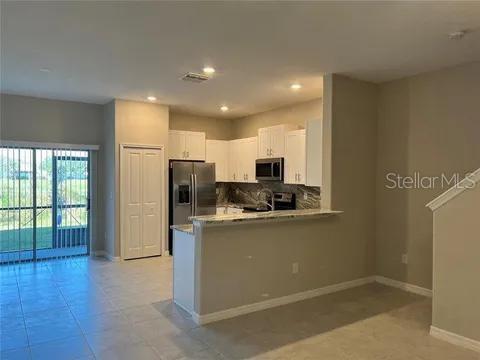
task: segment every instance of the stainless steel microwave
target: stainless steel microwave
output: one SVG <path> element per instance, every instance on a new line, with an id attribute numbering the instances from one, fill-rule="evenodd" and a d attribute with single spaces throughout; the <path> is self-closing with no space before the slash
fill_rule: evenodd
<path id="1" fill-rule="evenodd" d="M 267 158 L 265 159 L 257 159 L 256 162 L 255 174 L 256 180 L 265 181 L 283 181 L 284 177 L 284 158 Z"/>

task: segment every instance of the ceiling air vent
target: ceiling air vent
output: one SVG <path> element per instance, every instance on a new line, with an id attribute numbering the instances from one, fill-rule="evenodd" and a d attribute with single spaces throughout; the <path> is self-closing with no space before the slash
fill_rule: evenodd
<path id="1" fill-rule="evenodd" d="M 186 73 L 181 79 L 185 81 L 189 81 L 199 83 L 203 82 L 209 79 L 210 78 L 202 74 L 195 73 L 189 72 L 190 73 Z"/>

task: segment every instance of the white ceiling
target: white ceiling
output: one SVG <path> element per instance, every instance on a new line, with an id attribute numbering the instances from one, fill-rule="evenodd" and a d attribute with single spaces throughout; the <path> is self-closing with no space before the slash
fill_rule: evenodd
<path id="1" fill-rule="evenodd" d="M 480 59 L 480 2 L 388 2 L 139 2 L 39 2 L 1 1 L 1 92 L 105 104 L 113 97 L 145 101 L 146 95 L 155 95 L 160 103 L 169 104 L 180 110 L 220 116 L 219 105 L 226 103 L 231 109 L 226 116 L 235 117 L 322 96 L 322 74 L 336 72 L 375 82 L 382 82 L 422 72 Z M 212 79 L 201 85 L 178 80 L 187 71 L 200 71 L 205 64 L 214 66 L 218 71 Z M 461 29 L 473 29 L 462 41 L 449 41 L 447 33 Z M 300 91 L 294 92 L 289 89 L 291 81 L 300 81 L 304 86 Z M 46 67 L 50 72 L 39 71 Z"/>

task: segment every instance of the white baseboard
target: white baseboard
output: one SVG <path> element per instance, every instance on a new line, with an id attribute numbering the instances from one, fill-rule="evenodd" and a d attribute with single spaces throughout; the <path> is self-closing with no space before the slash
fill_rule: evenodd
<path id="1" fill-rule="evenodd" d="M 94 256 L 99 257 L 103 257 L 113 262 L 117 262 L 121 260 L 121 258 L 120 257 L 116 257 L 111 255 L 105 251 L 103 250 L 99 250 L 94 252 Z"/>
<path id="2" fill-rule="evenodd" d="M 420 295 L 428 297 L 432 297 L 432 290 L 428 289 L 415 285 L 399 281 L 381 276 L 376 276 L 375 278 L 376 282 L 381 283 L 381 284 L 394 287 L 410 292 Z"/>
<path id="3" fill-rule="evenodd" d="M 430 334 L 431 336 L 458 346 L 459 346 L 475 351 L 480 352 L 480 341 L 474 340 L 454 333 L 432 326 L 430 328 Z"/>
<path id="4" fill-rule="evenodd" d="M 216 312 L 202 315 L 192 312 L 192 318 L 197 324 L 201 325 L 250 313 L 278 306 L 296 302 L 307 299 L 335 292 L 375 282 L 375 276 L 363 278 L 327 286 L 294 294 L 276 298 L 237 307 Z"/>

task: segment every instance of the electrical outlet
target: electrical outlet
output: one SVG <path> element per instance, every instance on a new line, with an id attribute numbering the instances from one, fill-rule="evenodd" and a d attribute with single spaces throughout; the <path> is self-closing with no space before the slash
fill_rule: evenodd
<path id="1" fill-rule="evenodd" d="M 292 262 L 292 274 L 297 274 L 299 271 L 299 264 L 298 262 L 294 262 L 293 264 Z"/>
<path id="2" fill-rule="evenodd" d="M 303 195 L 303 199 L 306 200 L 308 200 L 308 193 L 305 192 Z"/>
<path id="3" fill-rule="evenodd" d="M 408 254 L 402 254 L 401 261 L 403 264 L 408 264 Z"/>
<path id="4" fill-rule="evenodd" d="M 218 188 L 216 188 L 216 194 L 218 195 L 220 193 L 220 189 Z"/>

